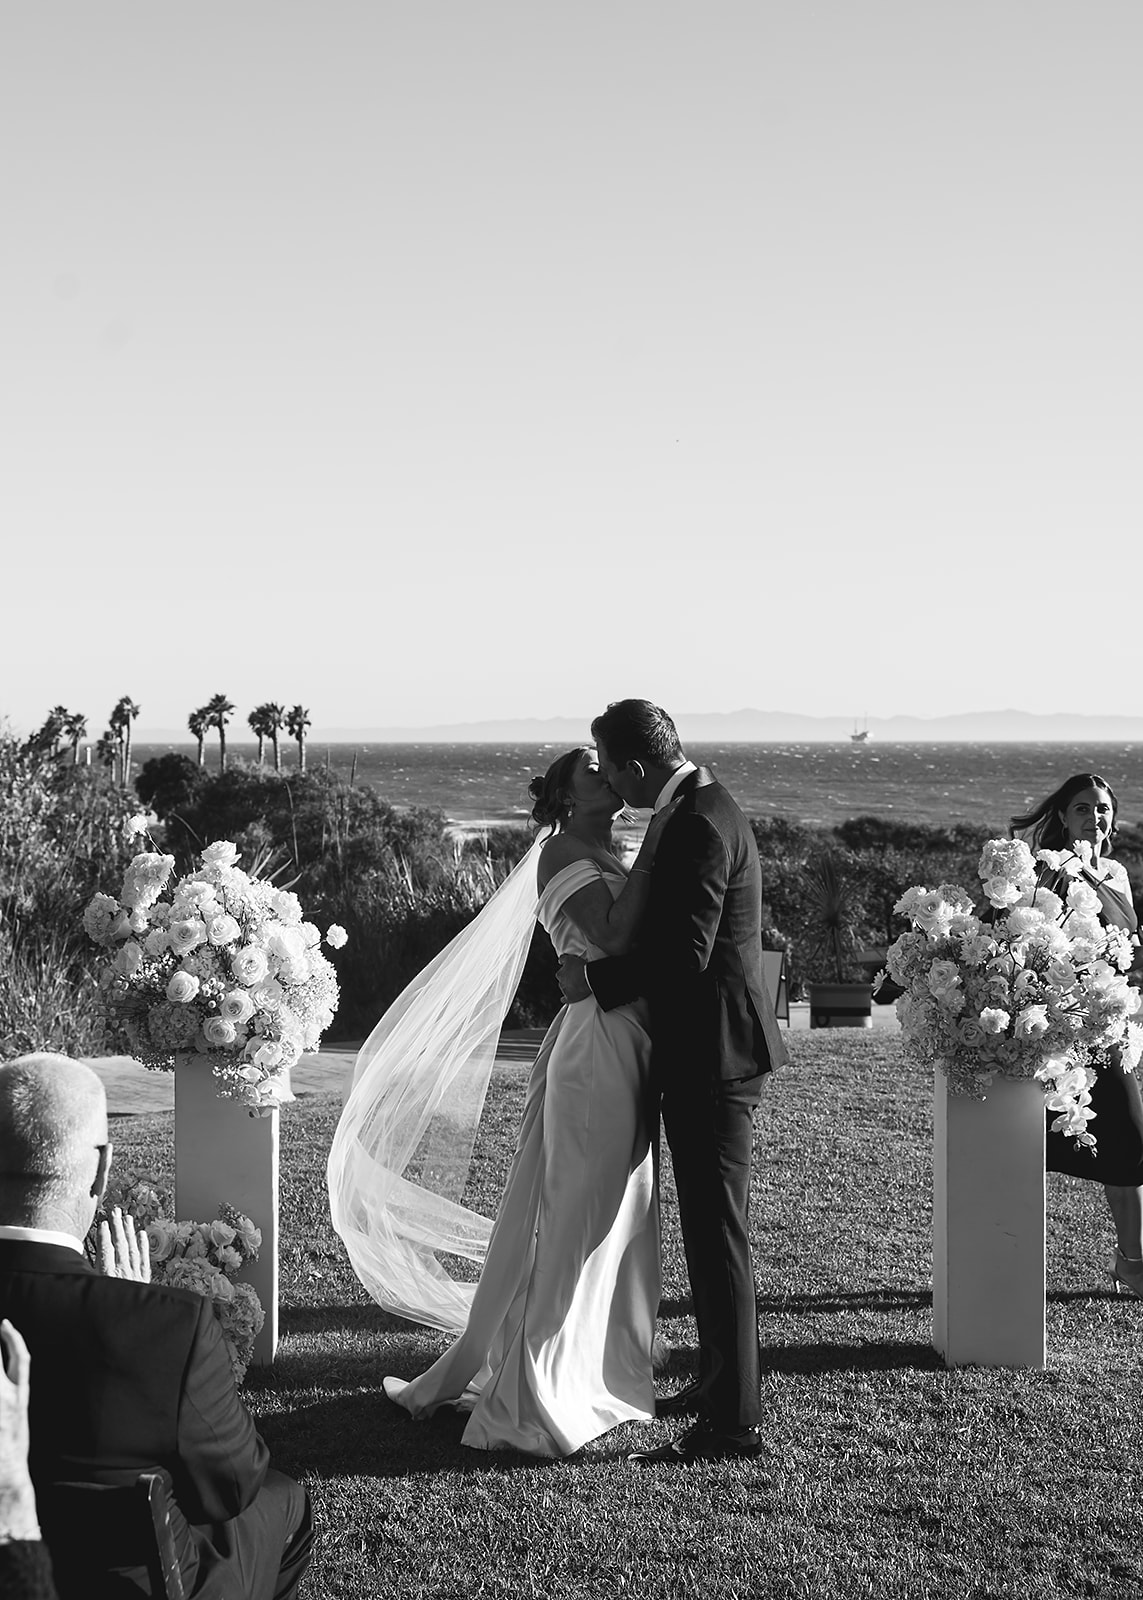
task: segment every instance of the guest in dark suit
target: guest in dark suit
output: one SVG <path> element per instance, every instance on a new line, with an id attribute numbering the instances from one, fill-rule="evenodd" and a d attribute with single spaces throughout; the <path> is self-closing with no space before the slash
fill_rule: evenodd
<path id="1" fill-rule="evenodd" d="M 106 1186 L 111 1158 L 104 1090 L 95 1072 L 65 1057 L 37 1054 L 0 1066 L 0 1314 L 20 1328 L 31 1353 L 35 1375 L 31 1400 L 31 1469 L 46 1532 L 55 1484 L 130 1482 L 143 1468 L 161 1466 L 171 1473 L 177 1510 L 175 1536 L 188 1594 L 230 1600 L 285 1600 L 294 1595 L 308 1562 L 313 1533 L 308 1497 L 301 1487 L 269 1466 L 268 1453 L 237 1393 L 222 1336 L 207 1299 L 186 1290 L 102 1276 L 85 1261 L 81 1245 Z M 73 1555 L 80 1584 L 84 1552 L 51 1541 L 61 1591 Z"/>
<path id="2" fill-rule="evenodd" d="M 569 1002 L 593 994 L 604 1011 L 642 995 L 649 1001 L 653 1072 L 661 1094 L 663 1124 L 671 1151 L 699 1341 L 698 1383 L 659 1405 L 659 1414 L 697 1411 L 700 1419 L 678 1442 L 631 1457 L 640 1462 L 679 1462 L 756 1454 L 760 1449 L 760 1367 L 748 1214 L 754 1112 L 764 1075 L 788 1059 L 763 976 L 761 937 L 761 875 L 756 843 L 743 813 L 710 771 L 687 761 L 668 713 L 645 700 L 613 703 L 592 725 L 601 774 L 625 802 L 659 811 L 677 799 L 677 808 L 662 832 L 636 952 L 586 964 L 568 958 L 561 968 L 561 986 Z"/>

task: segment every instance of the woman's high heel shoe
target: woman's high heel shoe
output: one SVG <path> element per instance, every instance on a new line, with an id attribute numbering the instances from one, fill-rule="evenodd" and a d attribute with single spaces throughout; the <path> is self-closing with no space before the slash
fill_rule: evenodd
<path id="1" fill-rule="evenodd" d="M 1125 1256 L 1117 1247 L 1112 1266 L 1112 1279 L 1116 1294 L 1124 1290 L 1137 1297 L 1143 1298 L 1143 1258 L 1132 1258 Z"/>

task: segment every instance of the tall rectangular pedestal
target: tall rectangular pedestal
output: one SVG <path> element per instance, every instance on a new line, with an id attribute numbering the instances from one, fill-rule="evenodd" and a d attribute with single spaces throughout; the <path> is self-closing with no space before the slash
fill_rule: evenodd
<path id="1" fill-rule="evenodd" d="M 996 1077 L 984 1101 L 948 1093 L 943 1073 L 936 1071 L 934 1087 L 933 1344 L 949 1365 L 1044 1367 L 1045 1361 L 1044 1096 L 1036 1081 Z"/>
<path id="2" fill-rule="evenodd" d="M 270 1364 L 276 1352 L 278 1333 L 278 1253 L 277 1240 L 279 1173 L 278 1112 L 252 1119 L 244 1105 L 218 1098 L 214 1076 L 207 1061 L 195 1057 L 177 1062 L 175 1072 L 175 1203 L 177 1220 L 200 1222 L 214 1220 L 223 1201 L 247 1215 L 262 1232 L 259 1260 L 247 1263 L 240 1276 L 254 1287 L 265 1311 L 265 1323 L 254 1344 L 253 1363 Z"/>

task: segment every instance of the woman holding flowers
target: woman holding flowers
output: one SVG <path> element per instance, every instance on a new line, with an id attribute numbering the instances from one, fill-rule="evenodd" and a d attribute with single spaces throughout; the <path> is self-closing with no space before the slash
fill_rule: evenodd
<path id="1" fill-rule="evenodd" d="M 1109 855 L 1116 831 L 1118 801 L 1109 783 L 1097 774 L 1083 773 L 1070 777 L 1029 812 L 1011 818 L 1011 835 L 1023 834 L 1040 863 L 1040 882 L 1080 914 L 1095 917 L 1103 927 L 1120 929 L 1138 944 L 1138 924 L 1126 870 Z M 1112 1047 L 1100 1065 L 1089 1096 L 1097 1140 L 1094 1152 L 1050 1127 L 1047 1134 L 1047 1169 L 1103 1184 L 1116 1231 L 1117 1245 L 1112 1271 L 1114 1284 L 1143 1297 L 1143 1098 L 1135 1070 L 1125 1067 L 1121 1050 Z"/>

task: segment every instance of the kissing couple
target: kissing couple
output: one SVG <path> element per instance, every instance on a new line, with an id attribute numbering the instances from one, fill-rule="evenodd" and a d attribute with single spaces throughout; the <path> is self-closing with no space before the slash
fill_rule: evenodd
<path id="1" fill-rule="evenodd" d="M 547 1456 L 567 1456 L 622 1422 L 689 1413 L 697 1420 L 678 1438 L 628 1457 L 635 1464 L 679 1464 L 760 1453 L 760 1362 L 748 1217 L 754 1111 L 765 1075 L 788 1059 L 761 970 L 761 871 L 753 834 L 733 798 L 711 773 L 686 759 L 670 716 L 647 700 L 616 701 L 592 723 L 593 748 L 571 749 L 530 785 L 537 840 L 474 920 L 403 992 L 362 1047 L 328 1162 L 331 1215 L 362 1284 L 384 1308 L 459 1336 L 434 1364 L 411 1381 L 385 1376 L 385 1395 L 419 1419 L 446 1405 L 469 1412 L 463 1444 Z M 463 1206 L 464 1185 L 499 1034 L 522 972 L 537 920 L 558 953 L 564 1006 L 547 1032 L 530 1076 L 517 1146 L 494 1223 Z M 660 1115 L 671 1152 L 699 1346 L 696 1379 L 678 1394 L 655 1398 L 651 1351 L 660 1294 L 658 1135 Z M 653 808 L 645 838 L 629 871 L 613 853 L 612 824 L 626 805 Z M 462 1257 L 481 1265 L 476 1285 L 453 1278 L 440 1257 Z"/>

